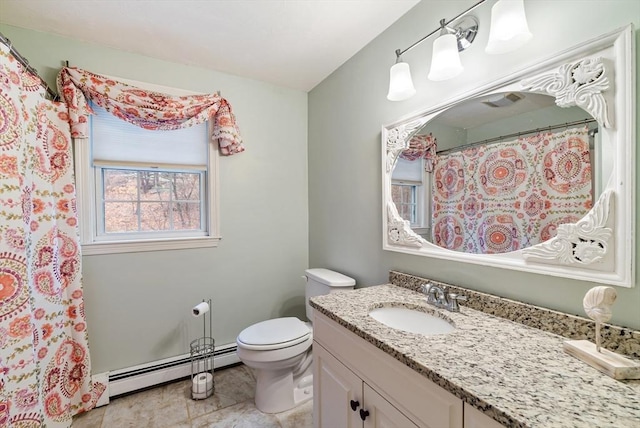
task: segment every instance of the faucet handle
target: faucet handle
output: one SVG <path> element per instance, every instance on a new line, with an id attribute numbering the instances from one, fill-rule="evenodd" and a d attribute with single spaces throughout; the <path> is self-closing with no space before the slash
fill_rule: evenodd
<path id="1" fill-rule="evenodd" d="M 429 294 L 430 291 L 433 285 L 433 284 L 429 282 L 425 284 L 422 284 L 420 287 L 420 292 L 422 292 L 424 294 Z"/>
<path id="2" fill-rule="evenodd" d="M 448 310 L 452 312 L 459 312 L 459 308 L 458 301 L 467 301 L 467 297 L 462 295 L 458 295 L 457 293 L 449 293 L 449 303 Z"/>

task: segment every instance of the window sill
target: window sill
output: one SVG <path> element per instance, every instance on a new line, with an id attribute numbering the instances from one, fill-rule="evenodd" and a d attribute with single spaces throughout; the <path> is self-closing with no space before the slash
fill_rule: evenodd
<path id="1" fill-rule="evenodd" d="M 121 241 L 95 242 L 82 244 L 82 255 L 94 255 L 124 253 L 188 249 L 217 247 L 221 237 L 199 237 L 195 238 L 162 239 L 139 241 Z"/>

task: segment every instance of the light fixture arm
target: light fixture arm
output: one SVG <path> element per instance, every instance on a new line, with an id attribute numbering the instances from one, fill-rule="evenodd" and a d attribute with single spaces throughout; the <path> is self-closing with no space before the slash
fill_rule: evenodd
<path id="1" fill-rule="evenodd" d="M 446 34 L 455 34 L 456 32 L 457 31 L 453 28 L 447 26 L 446 19 L 441 19 L 440 21 L 440 25 L 441 35 Z"/>
<path id="2" fill-rule="evenodd" d="M 449 24 L 454 21 L 467 14 L 473 10 L 486 1 L 487 0 L 481 0 L 466 10 L 456 16 L 447 22 L 443 18 L 440 22 L 441 26 L 420 39 L 408 47 L 403 50 L 398 49 L 395 51 L 396 55 L 396 62 L 400 57 L 400 56 L 409 51 L 415 47 L 419 45 L 431 36 L 444 29 L 450 29 Z M 464 29 L 457 28 L 459 29 L 451 29 L 459 40 L 458 34 L 457 34 L 460 30 L 464 31 Z M 477 20 L 476 22 L 476 28 L 474 32 L 474 38 L 477 31 Z M 458 44 L 460 51 L 460 43 Z"/>

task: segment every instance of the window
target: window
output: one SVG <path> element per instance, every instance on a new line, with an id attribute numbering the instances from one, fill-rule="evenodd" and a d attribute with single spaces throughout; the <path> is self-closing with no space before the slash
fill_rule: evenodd
<path id="1" fill-rule="evenodd" d="M 423 185 L 400 183 L 392 183 L 392 199 L 394 202 L 401 218 L 410 222 L 411 226 L 417 226 L 419 222 L 418 217 L 418 191 Z"/>
<path id="2" fill-rule="evenodd" d="M 146 130 L 117 118 L 99 106 L 91 105 L 97 115 L 91 117 L 89 141 L 81 140 L 76 144 L 76 171 L 78 187 L 80 226 L 84 254 L 98 254 L 217 246 L 218 239 L 217 232 L 217 192 L 215 176 L 217 168 L 217 152 L 211 148 L 207 123 L 183 129 L 170 131 Z"/>
<path id="3" fill-rule="evenodd" d="M 191 172 L 147 169 L 120 169 L 105 167 L 97 167 L 95 172 L 101 176 L 96 179 L 98 185 L 102 185 L 98 192 L 98 210 L 104 213 L 98 217 L 99 222 L 98 235 L 105 236 L 117 234 L 137 234 L 167 232 L 168 237 L 171 233 L 182 231 L 193 232 L 197 231 L 205 232 L 203 222 L 203 206 L 206 171 L 195 171 Z"/>
<path id="4" fill-rule="evenodd" d="M 419 234 L 424 235 L 429 233 L 430 223 L 430 208 L 428 203 L 431 199 L 430 194 L 430 174 L 424 173 L 424 159 L 410 161 L 399 157 L 392 176 L 391 191 L 392 199 L 401 218 L 410 222 L 411 228 Z"/>

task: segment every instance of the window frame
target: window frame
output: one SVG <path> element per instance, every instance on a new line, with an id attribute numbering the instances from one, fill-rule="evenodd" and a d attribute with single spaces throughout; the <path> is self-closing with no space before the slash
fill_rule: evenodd
<path id="1" fill-rule="evenodd" d="M 182 230 L 148 231 L 114 232 L 106 232 L 106 220 L 105 216 L 96 216 L 95 242 L 114 240 L 125 241 L 155 239 L 186 237 L 188 238 L 200 236 L 207 236 L 208 232 L 208 225 L 207 221 L 208 214 L 206 204 L 207 198 L 207 182 L 208 168 L 202 169 L 171 168 L 169 167 L 161 168 L 126 165 L 126 163 L 109 165 L 96 164 L 94 161 L 95 187 L 95 192 L 96 212 L 105 212 L 105 202 L 110 202 L 105 200 L 104 175 L 104 170 L 115 170 L 139 172 L 147 171 L 154 172 L 185 173 L 198 174 L 200 177 L 200 193 L 198 203 L 200 207 L 200 213 L 201 225 L 200 229 Z M 138 207 L 145 202 L 138 199 L 134 201 L 125 201 L 138 203 Z M 160 201 L 165 203 L 171 201 Z M 147 203 L 157 203 L 151 201 Z"/>
<path id="2" fill-rule="evenodd" d="M 425 160 L 420 158 L 420 169 L 422 176 L 422 180 L 418 181 L 395 179 L 391 178 L 391 186 L 397 185 L 400 186 L 409 186 L 413 187 L 415 197 L 416 215 L 417 223 L 411 223 L 410 226 L 413 231 L 423 236 L 430 234 L 431 229 L 432 209 L 431 205 L 432 195 L 432 173 L 425 172 Z"/>
<path id="3" fill-rule="evenodd" d="M 207 138 L 207 168 L 204 174 L 206 187 L 204 191 L 205 199 L 201 201 L 202 209 L 206 214 L 203 222 L 204 236 L 195 236 L 198 234 L 202 235 L 201 229 L 186 237 L 184 233 L 176 233 L 171 236 L 144 237 L 137 233 L 132 233 L 131 239 L 111 239 L 106 235 L 99 235 L 98 206 L 98 176 L 104 166 L 93 166 L 91 155 L 91 139 L 74 139 L 74 162 L 76 177 L 76 189 L 78 224 L 83 255 L 91 255 L 170 250 L 217 247 L 220 240 L 219 209 L 219 155 L 216 144 Z M 193 92 L 115 77 L 107 76 L 140 88 L 178 96 L 198 94 Z M 211 135 L 212 122 L 208 120 L 208 131 L 207 135 Z"/>
<path id="4" fill-rule="evenodd" d="M 396 207 L 401 217 L 402 217 L 403 207 L 408 207 L 410 211 L 415 214 L 411 216 L 416 220 L 414 221 L 409 220 L 411 228 L 422 226 L 421 225 L 421 213 L 420 198 L 422 183 L 402 180 L 395 180 L 390 183 L 394 186 L 409 188 L 411 197 L 409 201 L 395 201 Z M 401 196 L 404 192 L 400 191 Z"/>

